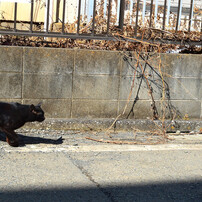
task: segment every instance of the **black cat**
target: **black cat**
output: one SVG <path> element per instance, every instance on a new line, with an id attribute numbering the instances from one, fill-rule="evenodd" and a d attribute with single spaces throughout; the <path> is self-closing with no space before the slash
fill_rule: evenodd
<path id="1" fill-rule="evenodd" d="M 27 122 L 32 122 L 36 121 L 41 122 L 45 120 L 44 113 L 44 112 L 41 108 L 41 104 L 36 105 L 30 104 L 32 105 L 25 105 L 17 103 L 12 103 L 0 102 L 0 130 L 2 130 L 6 135 L 6 140 L 10 146 L 17 147 L 19 146 L 19 142 L 18 135 L 13 131 L 21 127 Z"/>

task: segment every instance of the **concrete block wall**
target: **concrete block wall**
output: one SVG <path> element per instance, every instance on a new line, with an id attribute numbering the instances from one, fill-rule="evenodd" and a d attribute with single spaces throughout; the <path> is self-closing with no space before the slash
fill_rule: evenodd
<path id="1" fill-rule="evenodd" d="M 173 77 L 171 78 L 167 78 L 170 87 L 171 95 L 172 102 L 174 106 L 179 109 L 182 114 L 187 114 L 191 117 L 195 118 L 202 117 L 202 57 L 200 54 L 196 55 L 188 54 L 177 54 L 171 55 L 165 54 L 161 57 L 164 62 L 164 71 Z"/>
<path id="2" fill-rule="evenodd" d="M 128 99 L 134 73 L 131 67 L 124 61 L 121 53 L 114 51 L 96 51 L 88 50 L 41 48 L 17 47 L 10 47 L 0 46 L 0 83 L 1 87 L 0 92 L 0 101 L 15 101 L 26 104 L 31 103 L 37 104 L 38 102 L 43 101 L 43 108 L 46 113 L 46 117 L 53 118 L 110 118 L 115 117 L 122 112 Z M 163 71 L 170 76 L 164 78 L 170 84 L 172 102 L 184 116 L 186 113 L 191 118 L 202 118 L 202 55 L 161 54 L 161 58 L 163 66 Z M 129 118 L 146 118 L 152 116 L 151 107 L 151 101 L 145 84 L 144 83 L 139 96 L 140 100 L 137 103 L 134 109 L 134 114 Z M 125 115 L 126 116 L 132 105 L 136 93 L 139 80 L 136 79 L 134 90 L 130 99 Z M 154 96 L 158 107 L 160 107 L 160 96 L 158 89 L 154 89 Z M 155 58 L 150 64 L 157 65 Z M 135 65 L 135 60 L 131 62 Z"/>

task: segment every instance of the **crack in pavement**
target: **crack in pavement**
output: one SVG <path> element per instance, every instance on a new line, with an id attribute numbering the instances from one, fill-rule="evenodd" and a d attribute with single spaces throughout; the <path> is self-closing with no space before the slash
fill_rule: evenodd
<path id="1" fill-rule="evenodd" d="M 98 189 L 112 202 L 117 202 L 113 197 L 111 193 L 106 189 L 102 187 L 101 186 L 98 182 L 95 181 L 90 173 L 85 169 L 84 168 L 84 167 L 76 163 L 76 162 L 69 154 L 68 156 L 69 160 L 80 170 L 82 174 L 86 176 L 93 184 L 95 184 Z"/>

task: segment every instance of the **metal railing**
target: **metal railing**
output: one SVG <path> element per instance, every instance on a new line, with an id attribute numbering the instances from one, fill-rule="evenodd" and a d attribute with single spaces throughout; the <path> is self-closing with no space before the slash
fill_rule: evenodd
<path id="1" fill-rule="evenodd" d="M 122 32 L 128 24 L 131 26 L 133 31 L 132 37 L 138 38 L 138 33 L 139 27 L 154 28 L 158 25 L 160 30 L 167 30 L 171 29 L 176 32 L 181 30 L 180 25 L 182 18 L 182 0 L 178 0 L 177 11 L 174 15 L 173 21 L 175 21 L 172 28 L 168 26 L 171 10 L 171 6 L 170 0 L 161 0 L 161 5 L 159 0 L 116 0 L 118 1 L 110 0 L 78 0 L 77 6 L 73 9 L 77 9 L 77 15 L 75 21 L 72 23 L 68 22 L 67 16 L 67 8 L 66 4 L 72 0 L 46 0 L 44 9 L 46 13 L 45 15 L 44 22 L 40 22 L 41 28 L 37 29 L 35 28 L 37 23 L 34 19 L 34 10 L 36 1 L 32 0 L 23 0 L 28 2 L 30 6 L 30 20 L 26 22 L 18 19 L 18 0 L 14 4 L 14 10 L 13 19 L 7 20 L 0 17 L 0 35 L 22 35 L 27 36 L 50 37 L 62 37 L 74 39 L 86 39 L 113 40 L 112 31 L 112 27 Z M 197 22 L 198 28 L 198 32 L 201 32 L 202 26 L 201 14 L 199 12 L 199 20 L 193 19 L 194 7 L 194 0 L 189 0 L 190 2 L 187 8 L 189 11 L 185 31 L 190 32 L 192 28 L 193 21 Z M 85 15 L 83 7 L 87 5 L 86 1 L 89 5 L 93 3 L 91 21 L 86 13 Z M 22 29 L 18 28 L 18 23 L 23 23 L 27 25 L 27 29 Z M 75 31 L 71 32 L 66 28 L 72 24 L 74 25 Z M 60 24 L 60 30 L 54 30 L 53 27 L 56 23 Z M 97 31 L 99 26 L 104 26 L 104 31 Z M 9 24 L 9 26 L 1 26 L 2 22 Z M 100 25 L 98 22 L 100 17 L 103 21 Z M 159 5 L 162 10 L 160 14 L 158 13 Z M 55 4 L 55 9 L 50 10 L 51 6 L 53 9 L 53 4 Z M 99 12 L 104 9 L 101 17 Z M 53 20 L 53 13 L 55 13 L 55 20 Z M 157 23 L 157 17 L 160 19 Z M 88 31 L 83 32 L 86 28 Z M 128 10 L 124 7 L 128 6 Z M 147 16 L 144 14 L 147 13 Z M 13 24 L 13 27 L 10 25 Z M 201 12 L 200 7 L 199 10 Z"/>

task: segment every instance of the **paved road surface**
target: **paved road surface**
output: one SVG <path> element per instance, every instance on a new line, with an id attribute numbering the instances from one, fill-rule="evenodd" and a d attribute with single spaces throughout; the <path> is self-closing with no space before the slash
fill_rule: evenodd
<path id="1" fill-rule="evenodd" d="M 48 140 L 46 134 L 37 134 L 27 137 L 21 136 L 25 145 L 18 148 L 11 148 L 5 143 L 2 134 L 0 144 L 0 201 L 18 202 L 29 201 L 51 201 L 55 202 L 68 201 L 75 202 L 79 201 L 83 202 L 87 201 L 98 202 L 113 201 L 117 202 L 152 201 L 156 202 L 161 201 L 185 201 L 189 202 L 194 201 L 198 202 L 202 201 L 202 135 L 182 136 L 175 136 L 175 140 L 165 144 L 155 145 L 116 145 L 93 142 L 84 138 L 90 134 L 80 133 L 67 133 L 63 135 L 63 141 L 53 141 L 59 136 L 50 135 Z M 125 139 L 128 134 L 124 134 Z"/>

